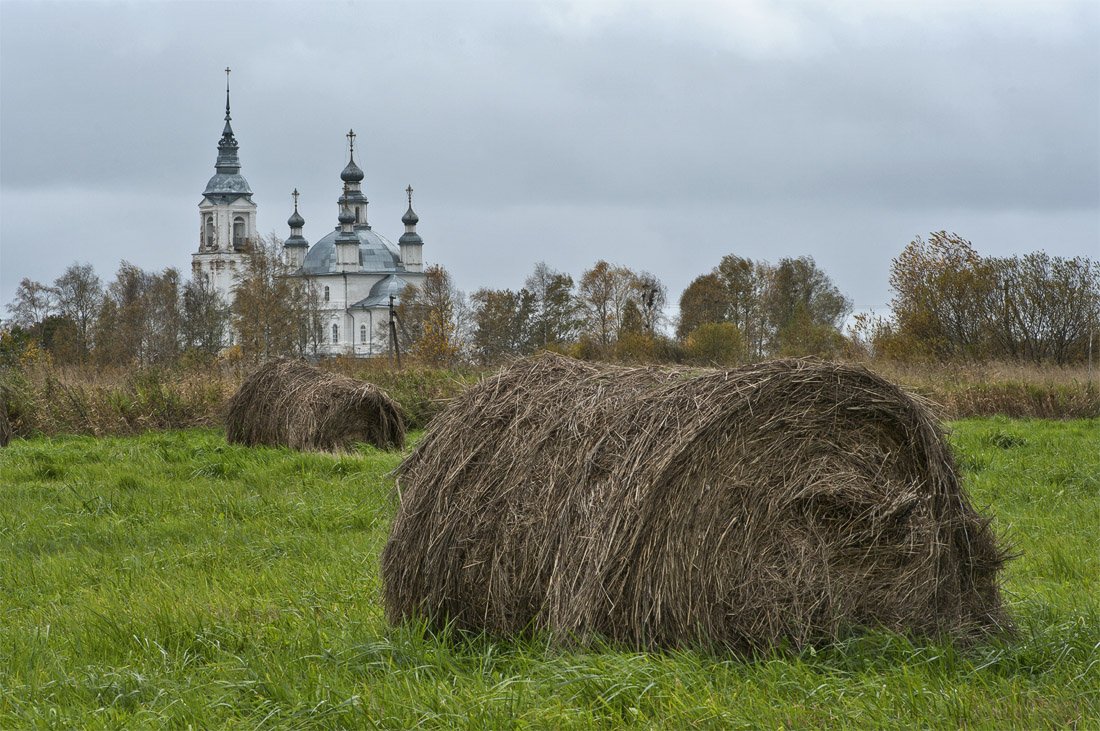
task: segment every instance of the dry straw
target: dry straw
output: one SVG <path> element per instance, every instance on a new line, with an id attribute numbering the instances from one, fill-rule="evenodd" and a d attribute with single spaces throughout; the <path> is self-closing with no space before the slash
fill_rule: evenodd
<path id="1" fill-rule="evenodd" d="M 0 447 L 6 447 L 12 438 L 12 429 L 9 417 L 7 411 L 7 399 L 3 388 L 0 386 Z"/>
<path id="2" fill-rule="evenodd" d="M 286 446 L 301 450 L 345 451 L 358 441 L 387 449 L 404 447 L 405 424 L 399 407 L 385 392 L 373 385 L 344 376 L 326 372 L 298 360 L 278 359 L 266 363 L 246 378 L 229 403 L 226 421 L 227 441 L 247 445 L 271 445 Z"/>
<path id="3" fill-rule="evenodd" d="M 399 471 L 400 507 L 382 556 L 385 607 L 390 622 L 421 618 L 436 628 L 447 625 L 504 636 L 543 630 L 559 642 L 584 644 L 597 637 L 638 648 L 706 646 L 747 652 L 830 641 L 860 627 L 881 627 L 915 635 L 963 638 L 1007 628 L 997 578 L 1005 558 L 988 524 L 969 504 L 938 421 L 924 404 L 864 368 L 805 360 L 775 361 L 729 371 L 599 366 L 548 354 L 520 361 L 469 390 L 436 419 Z"/>

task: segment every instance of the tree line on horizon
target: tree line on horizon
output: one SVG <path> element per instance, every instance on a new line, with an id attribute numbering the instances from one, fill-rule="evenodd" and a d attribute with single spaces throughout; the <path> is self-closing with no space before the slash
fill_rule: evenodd
<path id="1" fill-rule="evenodd" d="M 576 279 L 539 261 L 519 289 L 478 289 L 467 297 L 440 265 L 426 268 L 424 286 L 404 291 L 396 318 L 399 348 L 421 362 L 442 365 L 470 362 L 484 365 L 550 348 L 585 359 L 729 365 L 775 357 L 813 355 L 829 358 L 884 358 L 901 361 L 958 362 L 1001 360 L 1065 366 L 1086 360 L 1091 338 L 1100 328 L 1100 263 L 1086 257 L 1053 257 L 1041 251 L 1013 257 L 983 257 L 962 237 L 942 231 L 912 240 L 891 263 L 892 316 L 857 313 L 845 329 L 853 304 L 811 257 L 783 258 L 774 264 L 730 254 L 690 282 L 679 298 L 679 317 L 672 323 L 666 319 L 667 289 L 657 275 L 600 260 Z M 89 264 L 72 263 L 50 286 L 24 277 L 7 309 L 12 316 L 0 330 L 0 364 L 13 365 L 30 353 L 47 353 L 55 364 L 172 365 L 230 357 L 257 361 L 281 355 L 316 357 L 323 335 L 320 303 L 314 290 L 288 274 L 278 239 L 270 236 L 250 251 L 250 266 L 239 276 L 233 304 L 226 303 L 204 278 L 184 280 L 174 267 L 151 273 L 124 261 L 106 286 Z M 388 343 L 388 322 L 377 334 Z"/>

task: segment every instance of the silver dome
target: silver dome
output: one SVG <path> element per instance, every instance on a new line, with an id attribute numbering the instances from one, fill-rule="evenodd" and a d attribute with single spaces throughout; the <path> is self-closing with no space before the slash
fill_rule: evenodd
<path id="1" fill-rule="evenodd" d="M 354 308 L 368 308 L 384 306 L 388 306 L 390 294 L 395 296 L 395 304 L 399 304 L 401 294 L 409 283 L 397 274 L 391 274 L 373 285 L 368 296 L 353 305 Z"/>
<path id="2" fill-rule="evenodd" d="M 365 228 L 356 228 L 355 233 L 359 239 L 359 272 L 403 272 L 404 268 L 400 261 L 399 255 L 392 244 L 372 230 Z M 301 273 L 313 275 L 337 273 L 335 244 L 339 231 L 332 231 L 317 242 L 309 249 L 301 269 Z"/>

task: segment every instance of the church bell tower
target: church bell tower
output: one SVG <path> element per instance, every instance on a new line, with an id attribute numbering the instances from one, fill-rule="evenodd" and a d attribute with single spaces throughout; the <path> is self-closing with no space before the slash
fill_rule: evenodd
<path id="1" fill-rule="evenodd" d="M 237 278 L 248 264 L 248 253 L 257 241 L 256 216 L 257 206 L 252 200 L 252 192 L 247 181 L 240 173 L 241 166 L 238 154 L 238 144 L 231 126 L 229 80 L 230 69 L 225 69 L 227 77 L 225 123 L 219 143 L 214 175 L 208 182 L 199 205 L 199 249 L 193 254 L 192 269 L 194 279 L 204 277 L 212 284 L 227 303 L 231 303 Z"/>

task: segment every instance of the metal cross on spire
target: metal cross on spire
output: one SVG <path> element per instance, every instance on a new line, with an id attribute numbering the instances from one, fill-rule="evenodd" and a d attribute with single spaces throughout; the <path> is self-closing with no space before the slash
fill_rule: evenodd
<path id="1" fill-rule="evenodd" d="M 408 200 L 408 204 L 411 209 L 412 206 L 412 197 L 413 189 L 410 184 L 406 189 Z"/>
<path id="2" fill-rule="evenodd" d="M 229 78 L 231 70 L 227 65 L 225 71 L 227 78 L 226 95 L 227 93 L 226 102 L 226 120 L 230 120 L 230 85 Z"/>
<path id="3" fill-rule="evenodd" d="M 351 159 L 353 159 L 354 153 L 354 140 L 356 136 L 353 129 L 349 129 L 349 131 L 346 135 L 349 141 L 349 155 Z"/>
<path id="4" fill-rule="evenodd" d="M 295 188 L 292 193 L 292 196 L 294 200 L 294 211 L 297 212 L 298 210 L 298 205 L 299 191 Z"/>

